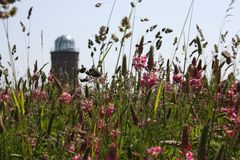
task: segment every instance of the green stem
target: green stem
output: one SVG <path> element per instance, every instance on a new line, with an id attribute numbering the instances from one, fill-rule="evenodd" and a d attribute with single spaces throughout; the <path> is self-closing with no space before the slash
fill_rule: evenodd
<path id="1" fill-rule="evenodd" d="M 192 1 L 188 10 L 188 12 L 184 22 L 183 27 L 181 32 L 177 43 L 176 48 L 174 51 L 171 63 L 170 64 L 170 69 L 172 65 L 175 57 L 176 56 L 177 48 L 179 47 L 181 38 L 182 38 L 184 32 L 185 26 L 186 28 L 187 21 L 191 13 L 191 11 L 194 5 L 195 0 L 192 0 Z"/>
<path id="2" fill-rule="evenodd" d="M 184 68 L 183 74 L 185 74 L 186 68 L 187 58 L 188 46 L 190 37 L 191 27 L 193 14 L 194 4 L 191 9 L 190 17 L 189 22 L 190 20 L 188 28 L 187 42 L 186 44 L 184 39 L 184 41 L 185 45 L 184 43 L 185 49 L 185 54 L 184 62 L 184 66 L 183 70 Z"/>
<path id="3" fill-rule="evenodd" d="M 101 66 L 104 61 L 104 60 L 112 47 L 114 43 L 111 43 L 110 47 L 108 47 L 105 51 L 105 52 L 102 57 L 100 60 L 99 58 L 98 67 Z"/>
<path id="4" fill-rule="evenodd" d="M 9 54 L 10 62 L 12 70 L 12 74 L 14 79 L 15 85 L 17 85 L 16 74 L 14 60 L 12 53 L 10 42 L 9 38 L 8 25 L 8 21 L 6 20 L 7 21 L 5 24 L 4 20 L 2 20 L 5 34 L 7 41 L 8 50 Z"/>
<path id="5" fill-rule="evenodd" d="M 113 13 L 114 7 L 115 9 L 116 1 L 118 0 L 114 0 L 114 2 L 110 12 L 110 15 L 107 23 L 107 27 L 108 27 Z"/>
<path id="6" fill-rule="evenodd" d="M 123 48 L 125 37 L 126 31 L 125 29 L 124 34 L 121 40 L 121 44 L 120 49 L 118 55 L 117 62 L 115 68 L 115 73 L 117 70 L 118 66 L 121 54 Z"/>
<path id="7" fill-rule="evenodd" d="M 124 32 L 123 36 L 121 40 L 121 43 L 120 50 L 119 50 L 117 62 L 115 68 L 115 73 L 117 71 L 119 62 L 123 47 L 124 47 L 125 37 L 127 30 L 126 28 L 124 31 Z M 132 19 L 131 18 L 133 11 L 133 7 L 130 12 L 130 14 L 128 18 L 128 19 Z"/>
<path id="8" fill-rule="evenodd" d="M 133 39 L 133 35 L 131 36 L 130 45 L 130 49 L 128 61 L 128 69 L 130 69 L 131 59 L 132 49 Z M 135 17 L 136 13 L 136 6 L 134 8 L 133 19 L 132 24 L 133 22 L 132 29 L 132 35 L 134 32 L 135 21 L 136 15 Z M 134 2 L 135 6 L 137 3 L 136 2 L 136 0 Z"/>

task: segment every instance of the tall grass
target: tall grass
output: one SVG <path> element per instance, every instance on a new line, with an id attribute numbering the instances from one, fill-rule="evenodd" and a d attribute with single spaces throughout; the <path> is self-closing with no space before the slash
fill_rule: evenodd
<path id="1" fill-rule="evenodd" d="M 42 71 L 43 67 L 39 68 L 36 61 L 34 71 L 29 71 L 26 79 L 15 77 L 14 88 L 6 71 L 1 67 L 0 77 L 7 83 L 0 91 L 0 159 L 70 159 L 74 160 L 87 159 L 105 159 L 109 160 L 126 159 L 185 159 L 189 160 L 196 159 L 202 160 L 209 159 L 221 160 L 228 159 L 238 159 L 240 155 L 240 133 L 239 101 L 240 93 L 240 83 L 237 79 L 234 70 L 229 72 L 228 77 L 223 81 L 223 72 L 235 64 L 234 59 L 239 51 L 240 40 L 239 35 L 232 37 L 231 50 L 223 50 L 216 44 L 211 66 L 203 63 L 204 50 L 208 46 L 200 27 L 196 27 L 198 34 L 190 41 L 191 17 L 193 10 L 193 0 L 184 23 L 182 32 L 178 38 L 174 40 L 174 47 L 179 46 L 183 35 L 185 48 L 181 51 L 175 49 L 173 56 L 178 56 L 178 52 L 185 52 L 184 66 L 180 66 L 174 59 L 170 59 L 165 62 L 156 60 L 154 55 L 161 47 L 163 38 L 173 31 L 169 28 L 161 28 L 155 25 L 150 27 L 146 34 L 154 34 L 154 40 L 149 42 L 142 36 L 141 40 L 136 45 L 133 56 L 130 49 L 130 56 L 122 52 L 126 44 L 133 34 L 134 13 L 137 6 L 141 1 L 131 3 L 130 15 L 123 18 L 119 26 L 122 37 L 119 38 L 109 32 L 109 25 L 100 27 L 99 31 L 94 40 L 89 39 L 88 47 L 91 51 L 91 57 L 99 56 L 98 63 L 87 69 L 82 66 L 75 74 L 76 77 L 84 77 L 79 79 L 79 83 L 69 84 L 50 73 L 46 74 Z M 115 71 L 111 79 L 106 77 L 103 66 L 106 57 L 112 52 L 114 44 L 119 46 Z M 186 37 L 184 33 L 188 19 L 190 21 Z M 209 79 L 206 73 L 208 67 L 212 71 Z M 114 1 L 109 20 L 110 20 L 116 1 Z M 0 1 L 3 9 L 6 4 Z M 10 51 L 10 57 L 14 58 Z M 228 37 L 221 35 L 224 39 Z"/>

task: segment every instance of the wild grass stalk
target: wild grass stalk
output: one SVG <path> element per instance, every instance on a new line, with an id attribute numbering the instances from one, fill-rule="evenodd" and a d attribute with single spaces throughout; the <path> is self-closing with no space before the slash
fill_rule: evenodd
<path id="1" fill-rule="evenodd" d="M 185 18 L 183 26 L 177 42 L 176 47 L 174 51 L 173 55 L 171 59 L 171 63 L 170 63 L 172 67 L 172 65 L 174 60 L 178 49 L 183 35 L 184 35 L 184 31 L 187 24 L 188 19 L 190 18 L 190 22 L 189 27 L 191 24 L 191 20 L 193 12 L 193 8 L 194 6 L 195 0 L 192 0 L 189 8 L 187 14 L 186 18 Z M 186 57 L 186 52 L 185 55 Z M 185 61 L 184 63 L 186 63 Z"/>
<path id="2" fill-rule="evenodd" d="M 120 30 L 122 36 L 118 44 L 117 37 L 113 36 L 108 40 L 110 21 L 116 4 L 115 0 L 112 7 L 107 26 L 101 27 L 94 41 L 89 39 L 89 47 L 92 59 L 100 51 L 98 64 L 88 69 L 83 66 L 74 73 L 74 84 L 69 84 L 67 79 L 63 81 L 53 74 L 45 75 L 40 67 L 35 63 L 33 72 L 29 69 L 27 79 L 21 78 L 15 83 L 17 87 L 12 87 L 7 74 L 0 75 L 6 82 L 6 87 L 0 89 L 0 159 L 14 159 L 19 158 L 24 159 L 70 159 L 74 160 L 83 159 L 182 159 L 190 160 L 197 159 L 232 159 L 240 156 L 239 147 L 239 114 L 238 110 L 240 91 L 240 83 L 232 72 L 225 81 L 221 80 L 224 69 L 233 64 L 231 57 L 223 54 L 213 58 L 212 62 L 210 80 L 207 79 L 206 66 L 202 60 L 207 43 L 201 29 L 197 26 L 198 35 L 190 42 L 190 33 L 192 24 L 194 0 L 191 4 L 178 41 L 174 39 L 175 47 L 179 47 L 183 36 L 184 50 L 184 66 L 173 63 L 174 59 L 169 59 L 166 64 L 155 60 L 155 54 L 161 47 L 164 35 L 173 32 L 168 28 L 159 29 L 157 25 L 152 26 L 147 30 L 146 34 L 157 32 L 153 41 L 147 41 L 146 36 L 142 36 L 140 41 L 136 46 L 135 54 L 132 56 L 133 39 L 130 40 L 130 51 L 128 56 L 123 50 L 133 32 L 137 2 L 131 3 L 131 13 L 121 21 Z M 106 63 L 106 56 L 111 52 L 114 45 L 119 45 L 115 72 L 111 80 L 106 79 L 102 64 Z M 232 42 L 233 51 L 240 45 L 239 37 L 237 35 Z M 221 53 L 222 49 L 216 45 L 215 54 Z M 77 78 L 79 74 L 86 77 L 79 82 Z M 184 32 L 189 20 L 188 30 L 186 36 Z M 177 57 L 178 50 L 176 48 L 173 57 Z M 189 54 L 190 46 L 194 50 Z M 220 56 L 224 56 L 222 60 L 218 60 Z M 122 62 L 120 67 L 120 57 L 122 57 Z M 186 62 L 188 58 L 192 63 Z"/>
<path id="3" fill-rule="evenodd" d="M 17 83 L 17 79 L 16 74 L 15 66 L 13 54 L 10 42 L 9 32 L 8 25 L 8 20 L 2 20 L 5 34 L 7 41 L 8 54 L 9 54 L 10 63 L 12 71 L 12 74 L 15 84 Z"/>

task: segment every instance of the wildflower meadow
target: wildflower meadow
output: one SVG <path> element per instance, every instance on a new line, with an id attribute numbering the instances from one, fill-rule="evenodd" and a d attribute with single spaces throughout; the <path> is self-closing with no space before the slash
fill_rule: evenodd
<path id="1" fill-rule="evenodd" d="M 78 81 L 71 81 L 65 73 L 63 78 L 58 78 L 51 70 L 46 73 L 42 71 L 45 66 L 39 66 L 37 62 L 30 62 L 35 68 L 27 69 L 27 77 L 17 77 L 14 64 L 17 59 L 16 47 L 8 38 L 9 32 L 7 22 L 9 18 L 13 19 L 18 10 L 14 5 L 16 0 L 0 0 L 0 18 L 5 29 L 1 36 L 6 35 L 9 45 L 0 47 L 8 47 L 10 67 L 0 65 L 0 77 L 1 81 L 0 92 L 0 160 L 30 159 L 39 160 L 59 160 L 63 159 L 78 160 L 240 160 L 240 82 L 238 78 L 238 58 L 240 43 L 239 33 L 230 38 L 224 30 L 219 36 L 220 40 L 211 48 L 204 36 L 204 31 L 197 25 L 192 28 L 197 34 L 188 42 L 178 37 L 173 40 L 172 45 L 173 50 L 172 59 L 164 59 L 159 53 L 165 37 L 173 33 L 171 28 L 154 25 L 147 29 L 136 44 L 131 44 L 134 50 L 131 54 L 124 50 L 125 46 L 130 42 L 133 35 L 133 21 L 136 4 L 141 5 L 141 0 L 129 3 L 131 9 L 129 15 L 119 20 L 119 34 L 113 34 L 109 32 L 109 26 L 101 26 L 98 33 L 93 37 L 89 37 L 88 45 L 94 64 L 89 68 L 82 66 L 73 73 Z M 103 68 L 110 63 L 104 60 L 111 52 L 116 52 L 116 61 L 113 74 L 106 73 Z M 212 50 L 211 63 L 205 64 L 204 55 L 207 48 Z M 227 14 L 234 7 L 234 1 L 230 2 Z M 28 19 L 31 19 L 32 7 L 28 13 Z M 146 38 L 146 35 L 152 35 L 153 39 Z M 25 25 L 20 23 L 24 33 Z M 100 3 L 95 7 L 101 7 Z M 187 19 L 192 17 L 188 14 Z"/>

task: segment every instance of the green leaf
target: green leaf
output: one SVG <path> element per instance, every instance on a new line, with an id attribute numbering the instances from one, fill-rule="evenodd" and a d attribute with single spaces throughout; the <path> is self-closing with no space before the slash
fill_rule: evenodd
<path id="1" fill-rule="evenodd" d="M 19 113 L 21 113 L 20 106 L 16 96 L 15 92 L 12 91 L 13 99 L 14 97 L 14 102 L 17 108 Z"/>
<path id="2" fill-rule="evenodd" d="M 154 113 L 154 117 L 156 117 L 157 108 L 158 108 L 161 95 L 161 93 L 163 86 L 163 82 L 161 81 L 159 86 L 158 89 L 157 97 L 155 102 Z"/>
<path id="3" fill-rule="evenodd" d="M 25 102 L 24 95 L 23 91 L 21 91 L 20 96 L 20 103 L 21 109 L 23 116 L 25 113 L 25 104 L 24 106 Z"/>

